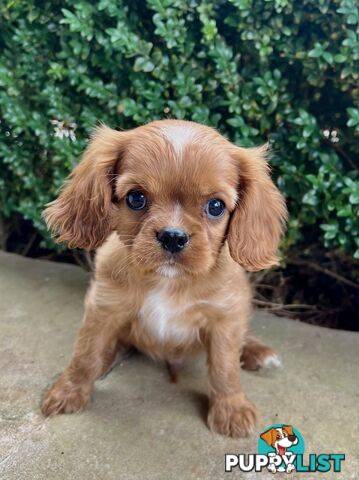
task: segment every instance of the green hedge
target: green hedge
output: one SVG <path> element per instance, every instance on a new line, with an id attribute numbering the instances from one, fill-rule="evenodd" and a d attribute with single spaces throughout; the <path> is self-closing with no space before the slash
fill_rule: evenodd
<path id="1" fill-rule="evenodd" d="M 202 0 L 110 0 L 90 1 L 4 0 L 0 7 L 0 106 L 1 120 L 0 169 L 1 213 L 6 220 L 17 214 L 31 221 L 44 238 L 44 243 L 54 248 L 40 217 L 43 205 L 54 197 L 63 180 L 77 161 L 92 127 L 100 121 L 119 128 L 129 128 L 154 119 L 166 117 L 184 118 L 212 125 L 234 141 L 244 145 L 256 145 L 268 140 L 272 143 L 272 167 L 279 186 L 286 196 L 291 217 L 284 247 L 288 249 L 318 244 L 359 258 L 359 222 L 358 143 L 359 121 L 358 94 L 359 77 L 358 70 L 359 48 L 358 26 L 359 14 L 356 0 Z"/>

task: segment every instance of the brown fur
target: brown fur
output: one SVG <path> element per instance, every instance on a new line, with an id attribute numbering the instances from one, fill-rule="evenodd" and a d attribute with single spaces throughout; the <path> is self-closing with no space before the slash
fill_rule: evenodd
<path id="1" fill-rule="evenodd" d="M 110 368 L 118 352 L 132 345 L 154 358 L 176 365 L 185 357 L 206 349 L 208 357 L 210 398 L 209 426 L 214 431 L 233 436 L 244 436 L 252 432 L 255 422 L 255 407 L 246 397 L 240 386 L 240 355 L 243 348 L 244 367 L 253 368 L 253 362 L 275 353 L 247 335 L 251 304 L 251 293 L 244 269 L 253 270 L 269 267 L 277 262 L 276 252 L 286 214 L 283 199 L 269 177 L 264 148 L 245 149 L 234 146 L 212 129 L 189 122 L 166 120 L 151 123 L 128 132 L 118 132 L 103 126 L 97 130 L 81 162 L 71 175 L 62 193 L 45 211 L 45 219 L 58 238 L 73 247 L 92 249 L 97 248 L 95 278 L 86 297 L 84 319 L 69 366 L 44 397 L 42 411 L 47 415 L 80 410 L 88 403 L 95 380 Z M 174 259 L 175 277 L 167 278 L 160 268 L 167 270 L 169 257 L 156 240 L 156 232 L 167 226 L 178 226 L 190 233 L 190 243 Z M 148 197 L 148 208 L 142 211 L 129 210 L 125 201 L 127 191 L 140 188 Z M 227 208 L 223 218 L 211 220 L 203 212 L 203 206 L 212 197 L 222 198 Z M 190 139 L 178 149 L 166 135 L 172 128 L 190 129 Z"/>

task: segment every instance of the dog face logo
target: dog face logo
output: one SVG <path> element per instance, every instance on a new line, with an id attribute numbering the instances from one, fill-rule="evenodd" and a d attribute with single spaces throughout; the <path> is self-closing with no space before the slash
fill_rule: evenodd
<path id="1" fill-rule="evenodd" d="M 272 428 L 265 432 L 260 435 L 260 436 L 267 444 L 271 446 L 275 449 L 277 454 L 282 455 L 286 454 L 286 449 L 298 443 L 298 437 L 294 434 L 292 426 L 283 425 L 282 427 Z"/>
<path id="2" fill-rule="evenodd" d="M 279 465 L 275 465 L 274 462 L 268 465 L 268 470 L 273 473 L 278 472 L 285 472 L 290 473 L 295 470 L 295 464 L 290 461 L 291 457 L 293 454 L 292 448 L 298 445 L 299 441 L 299 437 L 294 431 L 292 425 L 282 425 L 280 426 L 274 426 L 261 434 L 260 437 L 267 445 L 269 447 L 268 456 L 273 458 L 276 456 L 283 457 L 283 462 Z"/>
<path id="3" fill-rule="evenodd" d="M 329 453 L 317 454 L 309 453 L 307 462 L 304 458 L 305 446 L 304 439 L 300 431 L 292 425 L 284 424 L 273 424 L 260 434 L 258 442 L 258 453 L 225 454 L 225 472 L 231 472 L 237 468 L 242 472 L 249 472 L 258 473 L 262 472 L 266 469 L 273 474 L 277 472 L 284 472 L 288 474 L 295 472 L 295 478 L 299 478 L 298 473 L 305 473 L 304 478 L 308 478 L 308 472 L 319 472 L 323 473 L 331 471 L 338 472 L 342 471 L 342 463 L 345 459 L 345 453 Z"/>

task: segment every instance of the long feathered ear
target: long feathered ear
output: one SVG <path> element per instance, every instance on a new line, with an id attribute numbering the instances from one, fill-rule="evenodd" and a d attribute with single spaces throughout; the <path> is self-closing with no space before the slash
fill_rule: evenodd
<path id="1" fill-rule="evenodd" d="M 112 202 L 112 180 L 120 158 L 126 147 L 128 132 L 119 132 L 103 125 L 96 129 L 86 150 L 81 161 L 68 178 L 58 198 L 49 204 L 43 214 L 49 229 L 53 231 L 58 243 L 66 242 L 71 249 L 75 247 L 92 250 L 101 245 L 111 231 L 111 226 L 110 222 Z"/>
<path id="2" fill-rule="evenodd" d="M 278 263 L 277 250 L 287 216 L 287 211 L 283 197 L 270 178 L 268 164 L 266 160 L 267 146 L 247 149 L 233 146 L 232 154 L 238 163 L 239 173 L 238 202 L 231 218 L 227 237 L 230 253 L 233 259 L 249 271 L 256 271 L 268 268 Z"/>

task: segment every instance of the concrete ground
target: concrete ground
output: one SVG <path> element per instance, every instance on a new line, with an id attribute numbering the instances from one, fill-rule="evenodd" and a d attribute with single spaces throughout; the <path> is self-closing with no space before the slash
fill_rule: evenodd
<path id="1" fill-rule="evenodd" d="M 39 403 L 42 392 L 66 365 L 81 317 L 83 297 L 89 277 L 77 267 L 24 258 L 2 252 L 0 259 L 0 477 L 7 480 L 66 479 L 166 480 L 177 479 L 272 478 L 271 473 L 224 473 L 224 453 L 257 453 L 258 434 L 274 423 L 293 424 L 302 434 L 306 443 L 306 453 L 346 453 L 342 473 L 292 474 L 290 478 L 358 479 L 359 473 L 359 334 L 319 328 L 257 312 L 253 324 L 253 330 L 283 356 L 284 368 L 274 371 L 251 373 L 243 372 L 243 383 L 249 397 L 256 402 L 260 415 L 256 433 L 250 439 L 234 440 L 210 433 L 205 425 L 206 407 L 206 372 L 204 359 L 186 366 L 177 385 L 170 384 L 164 367 L 138 355 L 123 359 L 105 379 L 98 382 L 91 407 L 81 414 L 44 419 L 39 412 Z M 288 474 L 277 474 L 276 478 L 286 478 Z"/>

